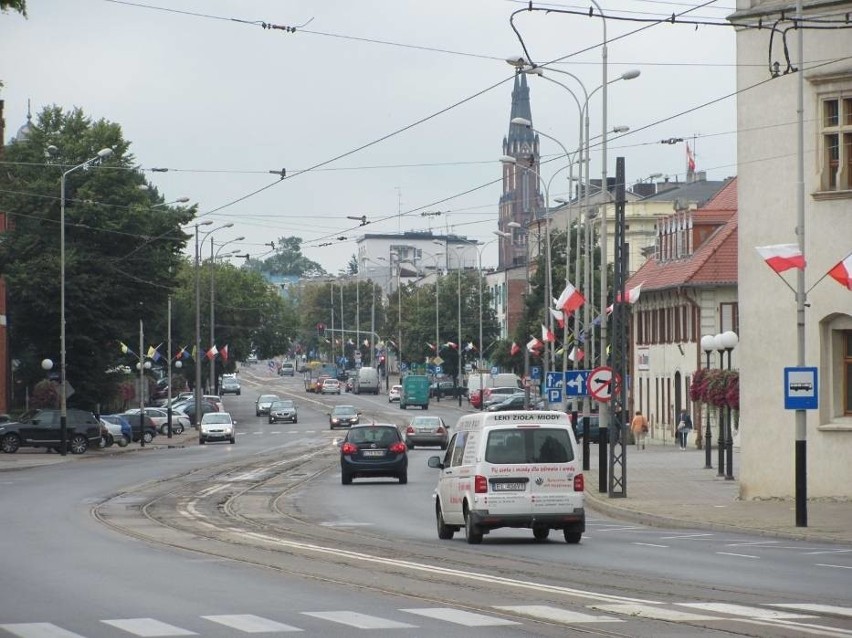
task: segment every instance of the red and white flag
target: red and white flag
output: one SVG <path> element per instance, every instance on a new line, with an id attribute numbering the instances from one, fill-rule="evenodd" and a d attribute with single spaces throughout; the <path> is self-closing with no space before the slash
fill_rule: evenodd
<path id="1" fill-rule="evenodd" d="M 569 354 L 569 359 L 573 362 L 577 362 L 581 361 L 584 357 L 584 352 L 580 349 L 575 346 Z"/>
<path id="2" fill-rule="evenodd" d="M 228 345 L 227 344 L 220 350 L 220 355 L 223 361 L 228 361 L 229 355 L 228 349 Z"/>
<path id="3" fill-rule="evenodd" d="M 635 287 L 627 291 L 627 303 L 631 304 L 635 304 L 638 300 L 641 292 L 641 283 Z M 606 310 L 606 314 L 608 315 L 612 313 L 615 305 L 609 305 Z M 616 296 L 617 301 L 621 301 L 621 295 L 619 292 Z"/>
<path id="4" fill-rule="evenodd" d="M 570 314 L 581 307 L 585 301 L 585 299 L 581 293 L 568 281 L 567 285 L 557 300 L 556 304 L 557 308 L 566 314 Z"/>
<path id="5" fill-rule="evenodd" d="M 550 307 L 548 310 L 556 322 L 559 328 L 563 330 L 565 323 L 564 313 L 560 310 L 557 310 Z"/>
<path id="6" fill-rule="evenodd" d="M 433 344 L 427 342 L 426 344 L 431 351 L 435 351 L 436 350 L 436 346 Z"/>
<path id="7" fill-rule="evenodd" d="M 696 167 L 695 159 L 694 154 L 687 141 L 686 146 L 688 172 L 694 172 Z"/>
<path id="8" fill-rule="evenodd" d="M 210 360 L 212 361 L 215 357 L 217 355 L 218 351 L 217 346 L 216 348 L 215 343 L 206 353 L 206 357 Z"/>
<path id="9" fill-rule="evenodd" d="M 806 264 L 804 257 L 797 244 L 781 244 L 775 245 L 756 247 L 756 249 L 770 267 L 777 273 L 781 273 L 792 268 L 796 268 L 803 270 Z"/>
<path id="10" fill-rule="evenodd" d="M 542 324 L 541 329 L 542 327 L 542 342 L 555 342 L 556 339 L 554 333 L 546 326 Z"/>
<path id="11" fill-rule="evenodd" d="M 538 354 L 539 349 L 543 347 L 544 343 L 534 336 L 526 345 L 528 351 L 535 354 Z"/>
<path id="12" fill-rule="evenodd" d="M 852 253 L 831 269 L 827 274 L 830 276 L 848 289 L 852 291 Z"/>
<path id="13" fill-rule="evenodd" d="M 456 343 L 448 341 L 443 345 L 446 347 L 452 348 L 453 349 L 457 349 L 458 347 L 458 345 Z"/>
<path id="14" fill-rule="evenodd" d="M 468 351 L 476 350 L 476 346 L 471 342 L 467 342 L 469 343 L 465 346 L 464 350 L 470 352 Z"/>
<path id="15" fill-rule="evenodd" d="M 511 345 L 510 350 L 510 356 L 514 356 L 518 354 L 519 353 L 521 349 L 519 345 L 515 342 L 514 341 Z"/>

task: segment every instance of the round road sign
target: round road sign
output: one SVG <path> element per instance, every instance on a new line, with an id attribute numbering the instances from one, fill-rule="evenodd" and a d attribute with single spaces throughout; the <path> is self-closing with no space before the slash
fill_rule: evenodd
<path id="1" fill-rule="evenodd" d="M 600 402 L 609 402 L 613 395 L 617 393 L 620 387 L 620 377 L 614 372 L 612 368 L 606 366 L 602 366 L 592 370 L 587 379 L 587 389 L 590 396 L 594 399 Z"/>

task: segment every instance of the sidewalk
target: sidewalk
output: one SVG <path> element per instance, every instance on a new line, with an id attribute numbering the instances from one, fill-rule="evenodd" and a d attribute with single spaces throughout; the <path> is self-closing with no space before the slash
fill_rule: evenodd
<path id="1" fill-rule="evenodd" d="M 139 443 L 132 443 L 123 448 L 116 445 L 103 449 L 91 448 L 82 455 L 66 454 L 66 456 L 41 448 L 20 448 L 15 454 L 5 454 L 0 451 L 0 472 L 35 467 L 40 467 L 67 462 L 76 462 L 108 455 L 126 454 L 142 452 L 149 450 L 176 447 L 182 447 L 197 442 L 198 435 L 196 428 L 189 428 L 180 435 L 174 434 L 170 440 L 166 435 L 157 435 L 152 443 L 146 444 L 143 449 Z"/>
<path id="2" fill-rule="evenodd" d="M 791 500 L 739 500 L 739 482 L 718 477 L 716 448 L 712 452 L 712 469 L 705 469 L 705 451 L 693 448 L 683 451 L 671 443 L 667 445 L 649 443 L 643 451 L 630 444 L 626 452 L 626 497 L 610 498 L 606 492 L 599 492 L 598 445 L 590 445 L 590 469 L 585 474 L 587 504 L 590 509 L 613 517 L 656 526 L 709 528 L 721 531 L 739 531 L 770 536 L 852 544 L 852 502 L 813 500 L 807 503 L 808 527 L 795 527 L 795 502 Z M 733 474 L 736 480 L 739 470 L 739 452 L 734 450 Z"/>

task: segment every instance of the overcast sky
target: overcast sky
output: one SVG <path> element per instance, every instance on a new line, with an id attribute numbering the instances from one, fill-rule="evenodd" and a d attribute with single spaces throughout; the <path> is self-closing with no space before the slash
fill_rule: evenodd
<path id="1" fill-rule="evenodd" d="M 0 13 L 0 75 L 6 107 L 6 142 L 26 120 L 27 99 L 37 113 L 47 104 L 82 108 L 89 116 L 119 123 L 140 166 L 170 168 L 169 173 L 146 173 L 168 201 L 187 195 L 207 219 L 236 225 L 215 235 L 221 241 L 244 235 L 247 240 L 232 245 L 262 258 L 270 240 L 295 235 L 304 239 L 304 253 L 332 273 L 345 266 L 356 249 L 355 239 L 364 232 L 430 229 L 490 242 L 497 227 L 501 145 L 508 130 L 513 70 L 504 60 L 523 53 L 509 17 L 528 3 L 508 0 L 165 0 L 126 2 L 101 0 L 28 0 L 28 18 Z M 688 11 L 688 19 L 722 24 L 735 3 L 662 2 L 658 0 L 599 0 L 606 19 L 610 80 L 633 68 L 642 71 L 638 79 L 609 84 L 608 125 L 627 125 L 632 132 L 608 142 L 609 176 L 614 175 L 615 157 L 625 156 L 629 184 L 656 173 L 683 180 L 686 169 L 686 146 L 661 144 L 660 140 L 681 137 L 695 147 L 697 167 L 714 180 L 736 175 L 736 115 L 735 92 L 735 40 L 730 26 L 656 24 L 618 20 L 655 18 Z M 598 17 L 522 11 L 514 20 L 535 63 L 565 58 L 553 67 L 575 74 L 590 93 L 602 84 L 603 23 Z M 579 112 L 570 93 L 543 78 L 529 78 L 534 125 L 572 150 L 578 146 Z M 591 137 L 600 135 L 603 108 L 600 90 L 590 99 Z M 561 0 L 533 6 L 588 11 L 589 3 Z M 568 193 L 564 170 L 550 184 L 551 199 Z M 567 75 L 551 72 L 547 76 L 565 83 L 583 101 L 581 85 Z M 542 166 L 545 182 L 568 161 L 559 159 Z M 557 145 L 543 138 L 541 151 L 546 158 L 562 153 Z M 497 262 L 494 242 L 483 252 L 483 266 Z M 601 176 L 600 151 L 592 152 L 592 177 Z M 295 33 L 261 27 L 262 23 L 298 27 Z M 373 223 L 360 229 L 349 217 L 365 215 Z M 268 171 L 285 168 L 289 177 L 282 181 Z"/>

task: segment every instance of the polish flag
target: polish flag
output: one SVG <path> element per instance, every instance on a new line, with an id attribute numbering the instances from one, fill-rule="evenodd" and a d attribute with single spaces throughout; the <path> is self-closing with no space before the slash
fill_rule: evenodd
<path id="1" fill-rule="evenodd" d="M 458 347 L 458 345 L 456 343 L 450 342 L 449 341 L 443 345 L 446 347 L 448 347 L 453 349 L 457 349 Z"/>
<path id="2" fill-rule="evenodd" d="M 852 290 L 852 253 L 831 269 L 827 274 L 850 290 Z"/>
<path id="3" fill-rule="evenodd" d="M 216 348 L 215 344 L 207 351 L 206 356 L 207 358 L 212 361 L 215 357 L 217 355 L 218 351 L 217 346 Z"/>
<path id="4" fill-rule="evenodd" d="M 756 247 L 756 249 L 770 267 L 777 273 L 781 273 L 792 268 L 796 268 L 803 270 L 806 264 L 804 257 L 797 244 L 780 244 L 760 247 Z"/>
<path id="5" fill-rule="evenodd" d="M 581 293 L 569 282 L 559 297 L 556 304 L 557 308 L 567 314 L 569 314 L 580 308 L 586 300 Z"/>
<path id="6" fill-rule="evenodd" d="M 223 361 L 227 361 L 229 357 L 228 346 L 229 345 L 224 345 L 220 352 L 220 355 Z"/>
<path id="7" fill-rule="evenodd" d="M 575 346 L 569 354 L 569 359 L 573 362 L 577 362 L 581 361 L 584 357 L 584 352 L 580 349 Z"/>
<path id="8" fill-rule="evenodd" d="M 435 351 L 436 350 L 436 346 L 433 344 L 427 342 L 426 344 L 431 351 Z"/>
<path id="9" fill-rule="evenodd" d="M 538 350 L 543 347 L 544 343 L 535 337 L 533 337 L 526 345 L 528 351 L 535 354 L 538 354 Z"/>
<path id="10" fill-rule="evenodd" d="M 548 310 L 556 322 L 559 328 L 563 330 L 565 323 L 564 314 L 561 310 L 557 310 L 550 307 Z"/>
<path id="11" fill-rule="evenodd" d="M 510 348 L 510 356 L 514 356 L 518 354 L 520 351 L 520 346 L 515 342 L 513 342 Z"/>
<path id="12" fill-rule="evenodd" d="M 695 159 L 694 154 L 687 141 L 686 146 L 687 159 L 688 169 L 689 172 L 694 172 L 696 167 Z"/>
<path id="13" fill-rule="evenodd" d="M 476 350 L 476 349 L 475 345 L 471 342 L 467 342 L 469 343 L 464 347 L 465 351 L 469 351 Z"/>
<path id="14" fill-rule="evenodd" d="M 555 342 L 556 338 L 552 331 L 549 330 L 548 327 L 542 324 L 541 329 L 542 327 L 542 342 Z"/>

